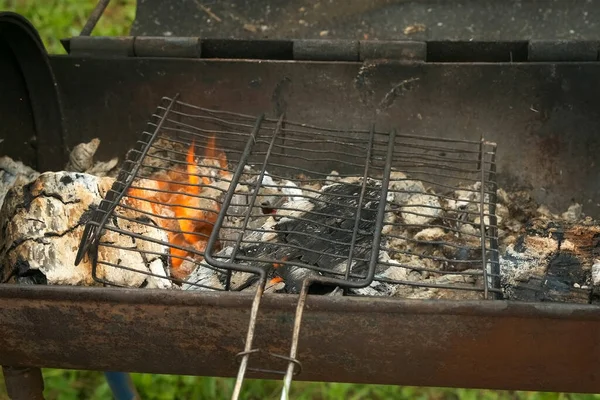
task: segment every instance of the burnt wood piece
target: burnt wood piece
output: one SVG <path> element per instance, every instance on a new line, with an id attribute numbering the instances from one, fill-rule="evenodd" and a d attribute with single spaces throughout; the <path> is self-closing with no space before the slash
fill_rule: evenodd
<path id="1" fill-rule="evenodd" d="M 90 257 L 85 257 L 79 265 L 75 265 L 77 250 L 85 224 L 115 180 L 108 177 L 101 178 L 87 174 L 61 171 L 44 173 L 30 183 L 14 185 L 7 194 L 0 215 L 0 282 L 28 284 L 96 285 L 92 275 L 92 262 Z M 143 255 L 143 251 L 157 250 L 160 255 L 164 246 L 154 244 L 146 240 L 132 238 L 118 233 L 114 230 L 107 229 L 100 240 L 101 243 L 111 243 L 99 251 L 97 276 L 119 285 L 134 287 L 142 286 L 167 288 L 171 287 L 171 282 L 166 279 L 150 277 L 148 271 L 164 261 L 157 255 L 152 259 Z M 146 237 L 165 240 L 166 234 L 154 227 L 139 220 L 140 213 L 124 209 L 122 213 L 130 219 L 119 221 L 123 228 L 128 228 Z M 130 267 L 131 271 L 99 263 L 103 261 Z"/>
<path id="2" fill-rule="evenodd" d="M 578 303 L 592 303 L 592 281 L 591 268 L 600 250 L 598 246 L 600 235 L 600 226 L 593 222 L 573 223 L 537 219 L 528 225 L 524 234 L 520 236 L 514 244 L 509 245 L 505 253 L 501 255 L 502 282 L 503 288 L 508 299 L 528 302 L 539 301 Z"/>
<path id="3" fill-rule="evenodd" d="M 85 173 L 100 177 L 107 176 L 116 177 L 117 172 L 116 167 L 118 163 L 118 158 L 116 157 L 108 161 L 100 161 L 94 160 L 94 156 L 101 142 L 99 138 L 95 138 L 86 143 L 82 143 L 74 147 L 69 156 L 69 161 L 65 167 L 65 171 Z"/>
<path id="4" fill-rule="evenodd" d="M 321 269 L 324 275 L 343 279 L 350 251 L 361 189 L 361 183 L 336 183 L 323 189 L 319 196 L 308 201 L 314 205 L 311 210 L 291 218 L 285 217 L 272 228 L 278 233 L 276 241 L 248 247 L 240 251 L 245 257 L 272 258 L 274 263 L 281 261 L 281 266 L 275 268 L 272 263 L 252 262 L 256 265 L 267 269 L 268 276 L 281 276 L 286 284 L 285 291 L 289 293 L 299 293 L 303 280 L 310 276 L 319 276 L 319 272 L 285 263 L 290 262 L 300 263 Z M 365 189 L 364 199 L 360 212 L 360 220 L 352 254 L 353 262 L 350 273 L 363 277 L 367 275 L 368 263 L 364 261 L 370 259 L 382 183 L 369 179 Z M 327 292 L 331 290 L 320 287 L 312 290 L 319 292 Z"/>
<path id="5" fill-rule="evenodd" d="M 7 156 L 0 157 L 0 210 L 2 207 L 6 194 L 13 185 L 22 185 L 30 182 L 38 177 L 39 173 L 26 165 L 19 161 L 16 161 Z"/>

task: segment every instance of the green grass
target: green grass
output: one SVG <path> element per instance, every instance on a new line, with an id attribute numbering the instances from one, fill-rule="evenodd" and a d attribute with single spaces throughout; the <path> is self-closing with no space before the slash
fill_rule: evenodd
<path id="1" fill-rule="evenodd" d="M 576 395 L 549 393 L 488 391 L 457 389 L 425 388 L 370 385 L 358 385 L 331 383 L 312 383 L 294 382 L 292 386 L 292 399 L 304 400 L 346 399 L 350 400 L 369 399 L 441 399 L 486 400 L 504 399 L 527 400 L 572 399 L 577 400 L 600 399 L 600 395 Z M 78 35 L 95 4 L 95 0 L 0 0 L 0 10 L 8 10 L 17 12 L 29 19 L 39 32 L 49 53 L 65 53 L 58 39 Z M 134 381 L 143 399 L 153 400 L 172 399 L 228 399 L 234 383 L 233 379 L 163 375 L 133 374 Z M 47 369 L 43 371 L 46 385 L 45 395 L 48 400 L 110 399 L 110 391 L 101 372 Z M 93 32 L 94 35 L 126 35 L 135 16 L 135 0 L 113 0 Z M 277 398 L 281 385 L 279 381 L 267 381 L 256 380 L 245 382 L 243 398 L 248 399 L 264 399 Z M 0 376 L 0 400 L 8 399 L 3 380 Z"/>
<path id="2" fill-rule="evenodd" d="M 78 35 L 96 4 L 96 0 L 0 0 L 0 10 L 16 12 L 26 17 L 39 32 L 49 53 L 60 54 L 65 52 L 59 40 L 65 38 Z M 135 16 L 135 0 L 112 0 L 91 35 L 111 36 L 127 35 Z"/>
<path id="3" fill-rule="evenodd" d="M 291 398 L 298 400 L 385 400 L 389 399 L 406 400 L 450 399 L 473 400 L 551 400 L 560 399 L 585 400 L 600 399 L 600 395 L 575 395 L 551 393 L 494 391 L 456 389 L 403 387 L 374 385 L 359 385 L 332 383 L 315 383 L 293 382 Z M 184 399 L 210 400 L 229 399 L 234 383 L 233 379 L 145 374 L 133 374 L 133 379 L 142 398 L 146 400 L 161 400 Z M 46 369 L 44 375 L 46 388 L 45 395 L 47 400 L 100 400 L 111 398 L 109 389 L 101 372 Z M 277 381 L 249 380 L 244 385 L 243 398 L 249 400 L 272 399 L 279 398 L 281 383 Z M 0 400 L 7 399 L 4 387 L 0 383 Z"/>

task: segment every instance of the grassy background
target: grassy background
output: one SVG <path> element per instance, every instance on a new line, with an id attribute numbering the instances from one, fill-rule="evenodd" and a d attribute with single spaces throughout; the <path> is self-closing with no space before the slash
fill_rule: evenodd
<path id="1" fill-rule="evenodd" d="M 584 395 L 526 392 L 510 392 L 455 389 L 403 387 L 371 385 L 358 385 L 327 383 L 309 383 L 295 382 L 292 386 L 292 398 L 297 399 L 375 399 L 477 399 L 484 400 L 503 399 L 520 400 L 571 399 L 575 400 L 600 399 L 600 395 Z M 47 48 L 50 53 L 65 53 L 58 39 L 79 34 L 89 14 L 95 5 L 95 0 L 0 0 L 0 10 L 8 10 L 17 12 L 28 18 L 38 30 Z M 234 383 L 234 379 L 142 374 L 133 374 L 134 381 L 143 399 L 228 399 Z M 110 399 L 110 392 L 102 373 L 90 371 L 78 371 L 46 369 L 44 375 L 46 388 L 45 395 L 48 400 Z M 93 35 L 126 35 L 135 16 L 135 0 L 113 0 L 95 29 Z M 248 381 L 244 387 L 244 398 L 251 399 L 277 398 L 281 386 L 279 381 Z M 8 399 L 3 380 L 0 375 L 0 400 Z"/>

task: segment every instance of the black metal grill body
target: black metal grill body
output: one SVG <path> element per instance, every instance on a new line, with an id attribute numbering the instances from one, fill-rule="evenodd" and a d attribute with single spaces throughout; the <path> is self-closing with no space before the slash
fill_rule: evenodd
<path id="1" fill-rule="evenodd" d="M 505 187 L 532 187 L 533 195 L 551 206 L 563 208 L 574 198 L 584 204 L 586 213 L 597 216 L 599 207 L 592 200 L 598 191 L 598 163 L 594 163 L 600 117 L 596 102 L 600 65 L 596 62 L 444 62 L 443 56 L 431 64 L 425 60 L 368 60 L 352 62 L 277 61 L 154 57 L 134 57 L 108 53 L 96 58 L 86 49 L 70 56 L 49 58 L 64 107 L 62 139 L 68 147 L 97 136 L 104 140 L 99 157 L 122 156 L 139 138 L 124 132 L 140 132 L 162 97 L 176 88 L 187 102 L 204 107 L 258 115 L 267 110 L 272 119 L 284 113 L 288 119 L 347 129 L 373 119 L 382 132 L 398 127 L 409 133 L 477 141 L 482 136 L 498 144 L 498 182 Z M 511 304 L 504 302 L 436 302 L 313 297 L 304 316 L 305 327 L 317 336 L 300 339 L 300 349 L 316 349 L 302 364 L 309 373 L 296 379 L 518 389 L 599 392 L 596 366 L 600 328 L 597 305 Z M 0 363 L 13 365 L 233 376 L 238 366 L 232 361 L 244 338 L 251 296 L 241 293 L 173 293 L 163 291 L 56 287 L 40 288 L 0 287 L 0 303 Z M 262 348 L 281 354 L 287 351 L 295 298 L 266 296 L 258 323 Z M 37 158 L 19 145 L 0 145 L 8 156 L 34 163 Z M 55 158 L 38 162 L 38 169 L 58 169 L 67 161 Z M 18 96 L 2 96 L 2 110 L 16 110 Z M 21 98 L 45 98 L 47 93 L 35 93 L 15 84 L 14 93 L 29 93 Z M 23 123 L 6 111 L 6 125 L 13 131 L 20 129 Z M 8 67 L 8 58 L 1 58 L 7 68 L 2 80 L 22 82 Z M 34 131 L 40 143 L 57 132 Z M 398 86 L 402 81 L 419 78 L 407 91 Z M 386 334 L 397 338 L 392 347 L 381 345 Z M 115 354 L 115 340 L 124 345 Z M 63 346 L 65 337 L 72 338 L 67 349 Z"/>

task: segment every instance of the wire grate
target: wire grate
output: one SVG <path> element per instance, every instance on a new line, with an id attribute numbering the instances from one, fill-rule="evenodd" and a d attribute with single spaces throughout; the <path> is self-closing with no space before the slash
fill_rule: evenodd
<path id="1" fill-rule="evenodd" d="M 485 141 L 456 140 L 410 135 L 394 129 L 383 133 L 371 125 L 362 130 L 340 130 L 287 121 L 284 115 L 272 118 L 205 109 L 181 101 L 176 98 L 163 98 L 134 149 L 130 151 L 114 185 L 87 223 L 77 259 L 90 255 L 94 280 L 108 285 L 177 288 L 185 290 L 256 291 L 244 350 L 238 354 L 240 368 L 233 398 L 237 398 L 251 355 L 261 351 L 252 347 L 257 314 L 263 292 L 300 293 L 290 356 L 272 355 L 288 361 L 284 390 L 286 394 L 293 375 L 301 369 L 296 354 L 305 297 L 310 293 L 329 295 L 380 296 L 436 299 L 500 298 L 496 205 L 495 144 Z"/>

